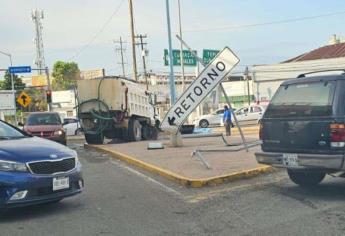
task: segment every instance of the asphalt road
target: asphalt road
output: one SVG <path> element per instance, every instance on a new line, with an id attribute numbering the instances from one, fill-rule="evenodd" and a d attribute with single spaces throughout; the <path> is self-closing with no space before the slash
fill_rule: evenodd
<path id="1" fill-rule="evenodd" d="M 71 143 L 71 147 L 77 150 L 84 167 L 84 174 L 86 185 L 85 191 L 81 195 L 67 199 L 57 204 L 45 205 L 12 210 L 0 215 L 0 235 L 120 235 L 345 235 L 345 180 L 328 177 L 324 183 L 317 188 L 308 190 L 302 189 L 291 183 L 284 172 L 275 173 L 248 180 L 244 180 L 215 187 L 201 189 L 189 189 L 175 185 L 161 178 L 135 169 L 111 158 L 106 154 L 99 153 L 95 151 L 83 149 L 82 143 Z"/>

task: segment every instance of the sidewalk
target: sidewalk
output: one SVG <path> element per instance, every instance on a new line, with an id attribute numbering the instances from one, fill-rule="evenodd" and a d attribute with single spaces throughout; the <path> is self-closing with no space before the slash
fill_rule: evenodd
<path id="1" fill-rule="evenodd" d="M 236 152 L 212 152 L 202 153 L 203 156 L 211 166 L 211 169 L 207 169 L 196 157 L 192 157 L 191 153 L 197 149 L 209 150 L 213 149 L 222 150 L 236 149 L 239 147 L 226 147 L 221 138 L 222 137 L 204 137 L 202 138 L 187 138 L 183 139 L 183 147 L 170 147 L 170 140 L 160 140 L 164 145 L 165 149 L 151 150 L 147 150 L 147 146 L 150 141 L 135 142 L 119 144 L 93 145 L 87 145 L 85 146 L 110 153 L 114 157 L 133 165 L 167 178 L 185 186 L 198 187 L 209 185 L 213 185 L 237 179 L 252 177 L 262 173 L 271 172 L 273 168 L 266 166 L 260 165 L 255 161 L 254 152 L 260 150 L 260 146 L 252 147 L 248 153 L 244 150 Z M 232 136 L 228 140 L 229 143 L 241 143 L 240 136 Z M 246 135 L 247 141 L 253 141 L 257 140 L 257 135 Z"/>

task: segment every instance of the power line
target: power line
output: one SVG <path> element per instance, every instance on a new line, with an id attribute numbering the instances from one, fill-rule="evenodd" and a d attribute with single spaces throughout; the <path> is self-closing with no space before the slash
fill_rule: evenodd
<path id="1" fill-rule="evenodd" d="M 238 29 L 255 27 L 262 26 L 273 25 L 289 23 L 315 19 L 320 18 L 328 17 L 332 16 L 345 14 L 345 11 L 339 11 L 341 12 L 336 12 L 323 14 L 311 16 L 301 17 L 275 21 L 252 24 L 238 25 L 237 26 L 231 25 L 219 27 L 206 28 L 202 29 L 194 29 L 184 30 L 184 32 L 197 32 L 214 31 L 225 30 Z"/>
<path id="2" fill-rule="evenodd" d="M 121 0 L 121 1 L 115 10 L 111 15 L 105 22 L 97 33 L 82 47 L 76 52 L 74 56 L 70 57 L 68 60 L 70 61 L 75 58 L 77 57 L 93 43 L 97 38 L 105 29 L 108 26 L 112 19 L 118 12 L 124 1 L 125 0 Z"/>

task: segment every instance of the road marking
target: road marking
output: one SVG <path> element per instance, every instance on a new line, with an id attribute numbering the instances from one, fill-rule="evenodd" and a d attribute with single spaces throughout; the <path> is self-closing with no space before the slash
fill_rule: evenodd
<path id="1" fill-rule="evenodd" d="M 206 192 L 204 193 L 194 195 L 186 196 L 185 199 L 187 202 L 192 203 L 197 203 L 211 198 L 222 194 L 228 192 L 238 190 L 247 189 L 251 189 L 251 188 L 263 186 L 279 182 L 285 178 L 275 178 L 275 180 L 257 183 L 245 184 L 240 185 L 236 186 L 232 186 L 228 188 L 224 188 Z"/>
<path id="2" fill-rule="evenodd" d="M 157 185 L 164 189 L 167 192 L 172 193 L 180 198 L 184 199 L 184 197 L 181 193 L 170 187 L 169 187 L 166 185 L 138 171 L 123 164 L 119 162 L 113 161 L 111 161 L 112 164 L 117 166 L 130 172 L 146 180 L 147 181 Z"/>
<path id="3" fill-rule="evenodd" d="M 205 192 L 198 194 L 184 195 L 180 192 L 154 179 L 130 167 L 123 164 L 119 161 L 117 161 L 111 160 L 110 162 L 114 165 L 140 177 L 149 182 L 159 186 L 167 192 L 173 194 L 184 201 L 190 203 L 198 203 L 217 196 L 227 192 L 238 190 L 247 189 L 268 185 L 282 181 L 285 178 L 276 177 L 274 180 L 257 183 L 244 184 L 236 186 L 232 186 L 227 188 L 218 189 Z"/>

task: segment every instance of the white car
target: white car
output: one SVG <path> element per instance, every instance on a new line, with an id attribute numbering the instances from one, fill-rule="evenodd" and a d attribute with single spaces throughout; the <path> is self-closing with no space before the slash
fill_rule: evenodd
<path id="1" fill-rule="evenodd" d="M 262 117 L 264 112 L 266 109 L 266 107 L 261 105 L 252 105 L 244 107 L 243 107 L 237 110 L 236 110 L 235 114 L 238 121 L 241 125 L 249 125 L 258 124 Z M 234 124 L 235 122 L 233 116 L 232 119 L 232 123 Z M 223 122 L 220 124 L 223 125 Z"/>
<path id="2" fill-rule="evenodd" d="M 266 107 L 261 105 L 251 105 L 249 106 L 243 107 L 235 110 L 236 117 L 238 121 L 242 124 L 257 124 L 260 120 L 264 112 Z M 224 109 L 220 109 L 210 114 L 201 116 L 195 120 L 194 119 L 194 124 L 199 127 L 204 128 L 211 126 L 222 126 L 223 124 L 223 117 Z M 232 122 L 235 123 L 233 117 L 232 118 Z"/>
<path id="3" fill-rule="evenodd" d="M 198 126 L 202 128 L 206 128 L 210 126 L 218 126 L 220 125 L 223 118 L 224 109 L 219 109 L 214 112 L 210 114 L 204 115 L 201 116 L 194 120 L 194 122 L 193 122 L 195 126 Z"/>
<path id="4" fill-rule="evenodd" d="M 65 129 L 67 136 L 69 136 L 78 135 L 82 133 L 82 131 L 80 123 L 77 118 L 64 118 L 63 127 Z"/>

